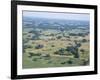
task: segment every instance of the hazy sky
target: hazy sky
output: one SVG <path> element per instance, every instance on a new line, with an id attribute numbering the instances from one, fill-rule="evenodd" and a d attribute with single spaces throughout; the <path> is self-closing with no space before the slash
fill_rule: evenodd
<path id="1" fill-rule="evenodd" d="M 89 22 L 90 18 L 89 14 L 85 14 L 71 13 L 66 13 L 68 12 L 64 13 L 60 13 L 48 12 L 41 12 L 27 11 L 23 11 L 23 16 L 26 17 L 33 17 L 44 18 L 57 19 L 61 19 L 74 20 L 88 20 Z"/>

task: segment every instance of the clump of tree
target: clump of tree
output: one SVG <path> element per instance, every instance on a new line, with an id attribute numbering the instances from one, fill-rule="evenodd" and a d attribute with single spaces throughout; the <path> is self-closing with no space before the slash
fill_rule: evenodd
<path id="1" fill-rule="evenodd" d="M 65 60 L 64 62 L 61 62 L 61 64 L 66 64 Z"/>
<path id="2" fill-rule="evenodd" d="M 27 57 L 39 56 L 41 56 L 41 53 L 37 53 L 29 52 L 29 56 Z"/>
<path id="3" fill-rule="evenodd" d="M 66 38 L 70 38 L 70 36 L 65 36 Z"/>
<path id="4" fill-rule="evenodd" d="M 30 48 L 34 48 L 30 45 L 23 45 L 24 50 L 25 49 Z"/>
<path id="5" fill-rule="evenodd" d="M 75 58 L 79 58 L 78 47 L 72 46 L 67 46 L 66 51 L 67 51 L 73 54 Z"/>
<path id="6" fill-rule="evenodd" d="M 63 26 L 61 27 L 60 25 L 59 29 L 62 33 L 63 36 L 65 36 L 64 33 L 65 28 Z"/>
<path id="7" fill-rule="evenodd" d="M 55 38 L 60 39 L 62 38 L 62 36 L 58 36 Z"/>
<path id="8" fill-rule="evenodd" d="M 59 49 L 60 55 L 64 55 L 65 50 L 66 49 L 63 48 Z"/>
<path id="9" fill-rule="evenodd" d="M 28 32 L 33 34 L 35 35 L 31 37 L 33 38 L 30 39 L 35 40 L 39 39 L 40 33 L 40 32 L 35 30 L 32 30 Z"/>
<path id="10" fill-rule="evenodd" d="M 59 49 L 58 51 L 54 52 L 54 54 L 63 55 L 65 55 L 64 51 L 65 53 L 65 49 L 63 48 Z"/>
<path id="11" fill-rule="evenodd" d="M 79 58 L 79 51 L 78 53 L 79 49 L 80 45 L 81 47 L 81 43 L 76 42 L 78 41 L 73 41 L 75 42 L 75 45 L 69 46 L 66 47 L 66 51 L 67 51 L 73 54 L 75 58 Z"/>
<path id="12" fill-rule="evenodd" d="M 68 43 L 68 45 L 73 45 L 70 43 Z"/>
<path id="13" fill-rule="evenodd" d="M 81 43 L 80 43 L 75 40 L 74 39 L 75 47 L 81 47 Z"/>
<path id="14" fill-rule="evenodd" d="M 51 47 L 55 47 L 55 45 L 51 45 Z"/>
<path id="15" fill-rule="evenodd" d="M 86 51 L 84 49 L 80 49 L 80 52 L 84 53 Z"/>
<path id="16" fill-rule="evenodd" d="M 62 62 L 60 63 L 63 64 L 67 64 L 65 63 L 69 64 L 73 64 L 73 62 L 70 58 L 70 60 Z"/>
<path id="17" fill-rule="evenodd" d="M 73 54 L 71 52 L 67 52 L 67 50 L 63 48 L 58 49 L 60 50 L 54 52 L 54 54 L 59 55 L 64 55 L 69 56 Z"/>
<path id="18" fill-rule="evenodd" d="M 86 39 L 83 39 L 80 41 L 84 43 L 88 41 Z"/>
<path id="19" fill-rule="evenodd" d="M 34 56 L 34 53 L 30 52 L 29 51 L 29 56 L 27 57 L 31 57 L 30 58 Z"/>
<path id="20" fill-rule="evenodd" d="M 33 58 L 32 61 L 37 61 L 37 58 Z"/>
<path id="21" fill-rule="evenodd" d="M 82 65 L 85 66 L 89 64 L 89 59 L 87 60 L 83 59 L 82 62 L 81 66 Z"/>
<path id="22" fill-rule="evenodd" d="M 83 33 L 78 33 L 78 37 L 79 36 L 85 37 L 85 34 Z"/>
<path id="23" fill-rule="evenodd" d="M 68 60 L 67 62 L 68 64 L 72 64 L 74 62 L 72 60 Z"/>
<path id="24" fill-rule="evenodd" d="M 54 36 L 56 35 L 52 33 L 51 35 L 50 33 L 50 36 Z"/>
<path id="25" fill-rule="evenodd" d="M 78 34 L 73 33 L 69 33 L 70 36 L 80 36 L 84 37 L 86 35 L 83 33 L 76 33 Z"/>
<path id="26" fill-rule="evenodd" d="M 38 31 L 34 30 L 32 30 L 27 33 L 31 33 L 38 34 Z"/>
<path id="27" fill-rule="evenodd" d="M 69 36 L 77 36 L 77 34 L 73 33 L 69 33 Z"/>
<path id="28" fill-rule="evenodd" d="M 34 53 L 33 56 L 41 56 L 41 53 Z"/>
<path id="29" fill-rule="evenodd" d="M 38 40 L 39 38 L 39 37 L 35 35 L 31 37 L 31 40 Z"/>
<path id="30" fill-rule="evenodd" d="M 77 41 L 75 41 L 75 45 L 70 45 L 70 46 L 68 46 L 64 49 L 64 48 L 61 48 L 59 50 L 54 52 L 54 54 L 58 54 L 58 55 L 72 55 L 73 54 L 75 58 L 79 58 L 79 48 L 81 46 L 81 43 L 78 43 Z M 65 52 L 68 52 L 68 53 Z M 69 53 L 69 54 L 68 54 Z"/>
<path id="31" fill-rule="evenodd" d="M 44 47 L 44 45 L 40 44 L 39 44 L 35 46 L 35 49 L 40 49 Z"/>

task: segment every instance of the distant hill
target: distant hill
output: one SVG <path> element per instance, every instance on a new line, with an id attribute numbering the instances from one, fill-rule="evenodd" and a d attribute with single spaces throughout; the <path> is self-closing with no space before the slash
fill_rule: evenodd
<path id="1" fill-rule="evenodd" d="M 89 28 L 89 21 L 85 21 L 73 20 L 69 20 L 65 19 L 67 20 L 57 19 L 53 19 L 43 18 L 39 18 L 33 17 L 35 18 L 31 17 L 33 18 L 29 17 L 23 17 L 23 27 L 32 27 L 30 28 L 34 27 L 32 28 L 37 28 L 50 29 L 48 28 L 53 29 L 59 29 L 59 27 L 64 27 L 64 29 L 71 29 L 79 27 L 83 27 L 81 28 L 85 27 L 83 28 Z"/>

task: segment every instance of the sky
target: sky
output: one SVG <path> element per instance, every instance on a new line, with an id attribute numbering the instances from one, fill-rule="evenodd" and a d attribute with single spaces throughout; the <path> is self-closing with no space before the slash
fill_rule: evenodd
<path id="1" fill-rule="evenodd" d="M 85 14 L 81 13 L 82 14 L 78 13 L 69 13 L 65 12 L 67 13 L 62 13 L 56 12 L 58 13 L 52 12 L 40 12 L 36 11 L 38 12 L 32 11 L 23 11 L 23 16 L 26 17 L 30 17 L 43 18 L 56 19 L 60 19 L 73 20 L 80 20 L 89 21 L 90 19 L 90 15 L 89 14 Z"/>

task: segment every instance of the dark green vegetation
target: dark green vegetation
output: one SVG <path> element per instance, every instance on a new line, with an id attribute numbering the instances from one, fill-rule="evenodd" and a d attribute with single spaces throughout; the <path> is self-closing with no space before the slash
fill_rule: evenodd
<path id="1" fill-rule="evenodd" d="M 89 30 L 89 22 L 87 21 L 75 21 L 61 20 L 37 19 L 28 18 L 28 21 L 26 17 L 24 20 L 24 22 L 28 22 L 23 24 L 23 68 L 37 68 L 54 67 L 59 67 L 76 66 L 84 66 L 89 65 Z"/>

